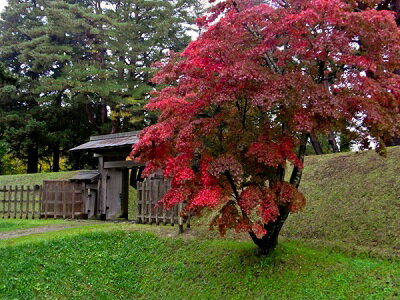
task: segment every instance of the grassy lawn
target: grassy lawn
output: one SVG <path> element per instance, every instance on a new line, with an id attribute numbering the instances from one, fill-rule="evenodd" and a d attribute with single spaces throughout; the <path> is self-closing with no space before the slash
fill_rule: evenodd
<path id="1" fill-rule="evenodd" d="M 138 227 L 141 231 L 134 232 L 136 225 L 123 225 L 106 224 L 65 230 L 0 242 L 0 298 L 30 299 L 35 298 L 80 299 L 86 298 L 93 299 L 137 298 L 150 299 L 330 299 L 396 299 L 400 294 L 400 260 L 382 260 L 365 257 L 349 256 L 326 247 L 314 248 L 305 243 L 291 242 L 283 242 L 270 258 L 257 257 L 253 243 L 228 240 L 212 240 L 204 239 L 161 237 L 145 232 L 145 226 Z"/>
<path id="2" fill-rule="evenodd" d="M 56 224 L 67 224 L 71 223 L 71 222 L 59 219 L 55 220 L 33 219 L 1 219 L 0 217 L 0 232 L 4 232 L 11 231 L 19 229 L 25 229 L 34 227 L 51 225 Z"/>

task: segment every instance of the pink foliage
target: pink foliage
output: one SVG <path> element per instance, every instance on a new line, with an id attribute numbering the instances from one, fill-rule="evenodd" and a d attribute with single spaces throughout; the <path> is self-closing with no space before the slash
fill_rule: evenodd
<path id="1" fill-rule="evenodd" d="M 197 19 L 204 32 L 180 54 L 171 52 L 169 59 L 157 65 L 161 67 L 153 82 L 167 86 L 156 93 L 146 108 L 160 112 L 158 123 L 146 129 L 131 154 L 134 158 L 147 164 L 146 175 L 160 168 L 172 181 L 172 188 L 162 201 L 167 208 L 184 201 L 187 211 L 198 211 L 203 208 L 219 209 L 219 213 L 212 224 L 224 234 L 229 227 L 239 231 L 253 231 L 258 237 L 266 234 L 263 224 L 274 222 L 282 210 L 297 211 L 305 205 L 305 198 L 295 184 L 287 182 L 276 174 L 292 165 L 302 169 L 303 163 L 296 153 L 303 137 L 312 134 L 324 134 L 329 130 L 338 131 L 352 127 L 354 137 L 367 145 L 371 140 L 382 145 L 382 136 L 400 135 L 400 76 L 394 72 L 400 68 L 400 32 L 391 12 L 374 10 L 375 0 L 356 1 L 334 0 L 272 0 L 259 5 L 260 1 L 246 0 L 227 0 L 216 3 L 205 17 Z M 369 9 L 364 11 L 354 9 L 362 1 Z"/>

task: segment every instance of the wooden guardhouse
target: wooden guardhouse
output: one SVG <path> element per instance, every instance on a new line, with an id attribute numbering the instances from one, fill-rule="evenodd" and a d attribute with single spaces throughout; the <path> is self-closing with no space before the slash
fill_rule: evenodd
<path id="1" fill-rule="evenodd" d="M 140 180 L 140 173 L 144 166 L 138 164 L 131 160 L 127 159 L 131 151 L 134 144 L 138 142 L 138 131 L 130 132 L 97 136 L 92 136 L 88 142 L 69 150 L 73 152 L 82 151 L 93 153 L 98 159 L 97 181 L 93 181 L 89 174 L 83 174 L 70 179 L 73 181 L 85 181 L 90 182 L 90 190 L 88 194 L 87 213 L 89 217 L 97 217 L 103 219 L 128 218 L 128 212 L 129 184 L 135 185 L 136 180 Z M 129 169 L 132 169 L 131 180 L 129 180 L 130 174 Z"/>

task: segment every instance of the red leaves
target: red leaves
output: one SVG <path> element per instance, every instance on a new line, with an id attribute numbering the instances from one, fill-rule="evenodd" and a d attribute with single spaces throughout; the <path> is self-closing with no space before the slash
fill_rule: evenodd
<path id="1" fill-rule="evenodd" d="M 175 205 L 179 203 L 181 203 L 187 200 L 187 199 L 190 195 L 191 194 L 190 189 L 184 187 L 181 187 L 177 188 L 172 188 L 169 190 L 167 192 L 164 196 L 160 203 L 164 205 L 164 209 L 168 209 L 167 210 L 171 208 Z"/>
<path id="2" fill-rule="evenodd" d="M 254 157 L 258 162 L 270 167 L 285 166 L 287 160 L 296 165 L 302 168 L 302 162 L 298 158 L 294 152 L 294 148 L 295 144 L 293 139 L 289 137 L 283 137 L 276 141 L 272 141 L 268 136 L 264 135 L 259 138 L 257 142 L 252 143 L 247 153 L 247 157 Z"/>
<path id="3" fill-rule="evenodd" d="M 187 165 L 190 165 L 190 161 L 192 160 L 192 156 L 187 154 L 183 155 L 180 155 L 176 157 L 172 157 L 167 159 L 164 170 L 164 176 L 173 178 L 172 183 L 174 186 L 178 186 L 182 184 L 195 178 L 195 175 L 192 169 Z"/>
<path id="4" fill-rule="evenodd" d="M 391 12 L 372 10 L 357 12 L 355 1 L 333 0 L 291 0 L 289 6 L 285 6 L 283 0 L 265 1 L 263 5 L 253 0 L 219 1 L 207 15 L 197 21 L 206 31 L 181 54 L 172 54 L 160 64 L 162 68 L 153 81 L 168 86 L 155 94 L 147 109 L 160 111 L 159 123 L 146 129 L 131 154 L 147 164 L 147 173 L 161 168 L 172 180 L 172 189 L 163 200 L 167 207 L 180 202 L 186 202 L 188 211 L 208 207 L 221 210 L 214 223 L 223 234 L 228 228 L 253 231 L 260 235 L 265 234 L 264 224 L 275 221 L 281 207 L 294 212 L 305 206 L 305 198 L 297 189 L 277 176 L 279 170 L 287 168 L 288 163 L 302 168 L 302 161 L 296 155 L 300 137 L 308 133 L 323 133 L 327 130 L 351 131 L 354 137 L 368 144 L 370 139 L 381 140 L 382 136 L 398 134 L 400 130 L 400 76 L 393 73 L 400 68 L 400 32 Z M 370 8 L 376 0 L 364 0 Z"/>
<path id="5" fill-rule="evenodd" d="M 305 205 L 306 200 L 305 199 L 304 195 L 296 188 L 290 184 L 286 182 L 282 181 L 284 182 L 280 182 L 275 186 L 275 190 L 277 194 L 278 203 L 281 204 L 288 204 L 289 210 L 292 212 L 296 212 L 302 209 Z"/>
<path id="6" fill-rule="evenodd" d="M 218 187 L 207 187 L 205 188 L 200 190 L 194 197 L 190 204 L 190 207 L 209 207 L 213 208 L 217 206 L 222 198 L 223 195 L 221 191 Z"/>

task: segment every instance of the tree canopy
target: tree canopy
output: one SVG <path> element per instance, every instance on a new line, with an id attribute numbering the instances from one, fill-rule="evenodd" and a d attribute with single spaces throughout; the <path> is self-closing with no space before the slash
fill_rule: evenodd
<path id="1" fill-rule="evenodd" d="M 299 189 L 306 143 L 309 135 L 326 134 L 331 130 L 348 134 L 366 149 L 374 142 L 379 153 L 384 153 L 384 136 L 399 135 L 400 113 L 400 76 L 395 73 L 400 67 L 400 33 L 393 12 L 377 9 L 377 1 L 307 0 L 274 0 L 268 1 L 228 0 L 219 2 L 212 7 L 208 14 L 197 20 L 204 32 L 180 54 L 172 54 L 159 64 L 160 70 L 154 79 L 155 83 L 168 85 L 154 95 L 146 109 L 161 112 L 158 123 L 145 129 L 138 144 L 134 148 L 132 154 L 138 160 L 146 163 L 145 173 L 149 174 L 160 168 L 172 179 L 172 186 L 161 202 L 169 208 L 180 202 L 186 203 L 186 213 L 196 213 L 206 208 L 217 209 L 218 213 L 211 225 L 223 234 L 230 228 L 240 231 L 247 231 L 265 255 L 276 246 L 278 234 L 289 213 L 299 211 L 305 204 L 305 199 Z M 363 9 L 358 8 L 362 1 Z"/>

